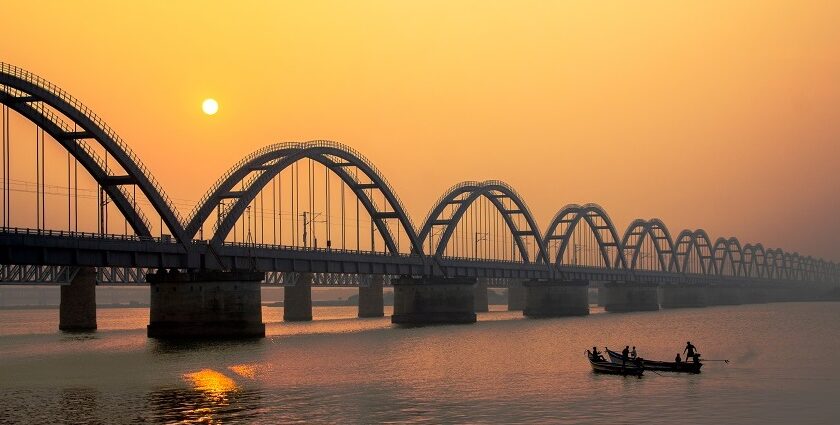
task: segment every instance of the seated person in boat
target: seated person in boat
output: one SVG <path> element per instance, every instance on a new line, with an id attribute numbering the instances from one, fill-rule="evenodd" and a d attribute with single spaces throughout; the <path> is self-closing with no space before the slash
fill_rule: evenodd
<path id="1" fill-rule="evenodd" d="M 603 356 L 597 349 L 597 347 L 593 346 L 592 349 L 591 356 L 593 361 L 606 361 L 606 360 Z"/>
<path id="2" fill-rule="evenodd" d="M 682 360 L 680 355 L 678 352 L 677 354 L 674 361 L 676 362 L 674 363 L 681 363 Z"/>
<path id="3" fill-rule="evenodd" d="M 636 359 L 637 357 L 637 352 L 635 346 L 633 346 L 631 351 L 630 352 L 630 356 L 632 359 Z"/>
<path id="4" fill-rule="evenodd" d="M 629 346 L 625 346 L 625 347 L 622 351 L 622 366 L 624 366 L 626 362 L 629 358 L 629 354 L 630 350 L 629 351 Z"/>

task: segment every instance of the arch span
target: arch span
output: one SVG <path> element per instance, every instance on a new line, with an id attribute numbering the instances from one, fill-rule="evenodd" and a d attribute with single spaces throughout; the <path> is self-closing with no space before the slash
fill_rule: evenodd
<path id="1" fill-rule="evenodd" d="M 762 244 L 758 243 L 759 244 L 748 244 L 744 245 L 742 252 L 744 276 L 756 278 L 764 278 L 766 275 L 766 259 L 765 250 Z"/>
<path id="2" fill-rule="evenodd" d="M 149 171 L 121 138 L 100 118 L 91 110 L 72 96 L 48 81 L 30 72 L 6 63 L 0 63 L 0 102 L 24 116 L 42 129 L 64 147 L 98 183 L 113 201 L 138 236 L 151 236 L 149 221 L 130 199 L 124 185 L 136 185 L 150 202 L 174 237 L 183 244 L 191 242 L 184 237 L 182 220 L 176 208 Z M 126 171 L 127 175 L 114 175 L 85 141 L 92 140 L 97 143 Z M 51 111 L 56 110 L 74 125 L 74 129 L 62 118 Z"/>
<path id="3" fill-rule="evenodd" d="M 531 260 L 523 237 L 532 236 L 537 246 L 537 257 L 536 262 L 543 262 L 546 266 L 550 264 L 540 231 L 530 211 L 524 201 L 512 187 L 501 181 L 492 180 L 481 182 L 468 181 L 457 184 L 449 189 L 441 196 L 427 215 L 419 235 L 420 242 L 425 243 L 427 239 L 432 242 L 430 235 L 434 226 L 443 226 L 442 233 L 432 251 L 434 256 L 441 257 L 456 227 L 472 203 L 482 196 L 488 199 L 497 211 L 501 214 L 513 237 L 522 258 L 526 263 Z M 527 228 L 520 229 L 513 218 L 520 214 L 524 219 Z M 456 205 L 455 211 L 448 217 L 444 217 L 446 207 Z M 513 205 L 514 209 L 508 209 L 503 202 L 507 198 Z"/>
<path id="4" fill-rule="evenodd" d="M 787 279 L 787 271 L 785 265 L 785 253 L 782 249 L 774 248 L 766 249 L 766 258 L 765 269 L 766 267 L 765 277 L 771 279 Z"/>
<path id="5" fill-rule="evenodd" d="M 718 274 L 722 276 L 731 276 L 736 277 L 745 276 L 743 257 L 743 250 L 738 239 L 734 237 L 728 238 L 719 237 L 714 244 L 713 253 L 713 259 L 715 264 L 715 268 Z"/>
<path id="6" fill-rule="evenodd" d="M 691 266 L 690 260 L 692 252 L 696 253 L 699 261 L 700 273 L 707 275 L 717 275 L 718 273 L 715 261 L 713 255 L 713 246 L 707 233 L 702 229 L 698 229 L 693 231 L 687 230 L 683 230 L 678 236 L 675 242 L 675 258 L 676 270 L 682 273 L 689 273 Z"/>
<path id="7" fill-rule="evenodd" d="M 669 231 L 665 224 L 659 219 L 655 218 L 649 220 L 637 219 L 630 223 L 622 239 L 621 245 L 626 260 L 628 264 L 629 269 L 634 270 L 639 268 L 639 258 L 646 239 L 650 239 L 655 249 L 656 258 L 661 270 L 662 271 L 674 271 L 674 243 Z"/>
<path id="8" fill-rule="evenodd" d="M 601 257 L 608 268 L 627 268 L 627 264 L 618 234 L 612 221 L 604 209 L 596 204 L 587 204 L 583 205 L 571 204 L 564 207 L 555 214 L 544 236 L 543 246 L 549 247 L 552 241 L 560 241 L 554 264 L 559 266 L 573 234 L 580 221 L 584 220 L 595 237 Z M 616 253 L 614 259 L 611 258 L 610 249 L 614 249 Z"/>
<path id="9" fill-rule="evenodd" d="M 320 141 L 283 143 L 272 145 L 254 152 L 239 162 L 220 178 L 203 197 L 194 211 L 185 231 L 193 237 L 222 199 L 234 200 L 221 212 L 221 218 L 217 224 L 210 243 L 215 245 L 222 244 L 236 222 L 243 214 L 248 206 L 265 186 L 282 171 L 296 162 L 307 158 L 322 164 L 346 183 L 372 218 L 390 253 L 399 255 L 394 235 L 384 220 L 398 219 L 409 238 L 413 251 L 422 255 L 422 249 L 414 227 L 401 202 L 385 178 L 371 162 L 350 147 L 336 142 Z M 373 191 L 377 191 L 383 195 L 386 204 L 380 208 L 374 200 Z M 234 190 L 238 183 L 243 185 L 242 190 Z M 350 173 L 349 168 L 355 168 L 359 173 Z M 366 178 L 369 182 L 360 180 L 359 176 Z"/>

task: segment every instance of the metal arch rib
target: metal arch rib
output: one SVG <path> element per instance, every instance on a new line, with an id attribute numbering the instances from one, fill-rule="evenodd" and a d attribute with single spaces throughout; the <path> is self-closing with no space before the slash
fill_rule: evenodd
<path id="1" fill-rule="evenodd" d="M 629 262 L 629 269 L 636 270 L 637 259 L 645 238 L 650 236 L 657 254 L 657 258 L 663 271 L 671 271 L 677 268 L 676 257 L 675 243 L 666 225 L 659 218 L 654 218 L 649 220 L 637 219 L 630 223 L 622 239 L 622 250 L 626 250 L 628 247 L 629 238 L 636 234 L 635 229 L 640 229 L 639 238 L 633 248 L 633 254 Z M 653 231 L 660 230 L 664 233 L 662 238 L 666 240 L 668 250 L 662 250 Z M 665 253 L 670 255 L 667 265 L 664 257 Z"/>
<path id="2" fill-rule="evenodd" d="M 499 192 L 505 197 L 509 198 L 523 215 L 538 248 L 538 260 L 549 266 L 550 262 L 538 227 L 528 207 L 515 190 L 506 183 L 495 180 L 481 182 L 467 181 L 456 184 L 446 191 L 438 200 L 427 216 L 420 234 L 421 244 L 429 236 L 432 227 L 446 207 L 458 196 L 468 194 L 466 198 L 458 203 L 458 207 L 446 224 L 446 228 L 440 238 L 434 250 L 434 255 L 439 258 L 442 254 L 457 225 L 467 210 L 475 200 L 482 196 L 487 197 L 504 219 L 523 258 L 527 262 L 531 262 L 523 238 L 511 217 L 512 212 L 506 212 L 504 207 L 499 200 L 492 192 Z"/>
<path id="3" fill-rule="evenodd" d="M 124 191 L 118 186 L 102 184 L 109 173 L 103 161 L 91 150 L 75 139 L 68 139 L 59 137 L 68 131 L 64 122 L 41 108 L 37 108 L 27 103 L 15 102 L 11 101 L 12 96 L 0 90 L 0 102 L 21 115 L 42 129 L 66 149 L 99 184 L 112 200 L 137 235 L 143 237 L 151 237 L 150 225 L 140 210 L 136 209 Z"/>
<path id="4" fill-rule="evenodd" d="M 383 194 L 400 221 L 412 245 L 412 249 L 422 255 L 415 228 L 402 203 L 388 182 L 370 161 L 348 146 L 330 141 L 312 141 L 308 142 L 291 142 L 274 144 L 253 152 L 241 160 L 225 173 L 207 192 L 193 211 L 187 229 L 188 234 L 194 236 L 215 208 L 222 194 L 227 192 L 253 171 L 262 171 L 261 176 L 270 173 L 272 178 L 282 170 L 265 165 L 271 161 L 276 161 L 293 154 L 300 158 L 307 157 L 317 160 L 317 156 L 330 155 L 339 157 L 356 167 L 376 184 L 379 191 Z M 330 161 L 320 161 L 349 184 L 354 181 L 343 167 Z M 387 244 L 389 238 L 393 243 L 393 238 L 383 220 L 376 217 L 377 225 Z M 356 190 L 351 184 L 351 189 L 360 198 L 371 215 L 377 211 L 369 201 L 364 200 L 363 191 Z M 268 179 L 249 182 L 249 190 L 254 189 L 257 193 L 272 179 Z M 395 244 L 391 243 L 391 248 L 395 249 Z M 221 240 L 214 235 L 215 241 Z M 248 191 L 242 196 L 249 196 Z"/>
<path id="5" fill-rule="evenodd" d="M 695 251 L 700 261 L 701 273 L 707 275 L 717 275 L 717 269 L 713 255 L 713 247 L 707 233 L 701 229 L 694 230 L 696 231 L 685 230 L 680 233 L 675 244 L 676 249 L 675 256 L 682 256 L 683 258 L 681 267 L 678 267 L 678 272 L 687 273 L 688 260 L 692 249 Z M 701 248 L 704 246 L 697 242 L 702 241 L 709 250 L 709 255 L 703 255 Z M 679 253 L 679 246 L 682 244 L 689 244 L 684 253 Z M 711 265 L 711 270 L 708 269 Z"/>
<path id="6" fill-rule="evenodd" d="M 191 242 L 184 238 L 183 225 L 177 211 L 171 203 L 169 199 L 139 159 L 121 139 L 90 109 L 55 85 L 34 74 L 6 63 L 0 63 L 0 83 L 26 93 L 45 103 L 66 116 L 100 143 L 103 147 L 132 178 L 150 202 L 174 236 L 182 245 L 186 246 Z"/>
<path id="7" fill-rule="evenodd" d="M 384 180 L 380 179 L 377 172 L 353 153 L 330 146 L 319 145 L 311 146 L 302 143 L 303 147 L 287 149 L 262 156 L 263 162 L 277 161 L 265 168 L 263 172 L 248 182 L 246 190 L 242 194 L 226 212 L 224 219 L 218 224 L 211 241 L 215 246 L 221 244 L 234 225 L 236 220 L 244 213 L 246 207 L 267 184 L 285 168 L 302 159 L 309 158 L 328 167 L 345 182 L 359 199 L 372 217 L 390 252 L 395 255 L 399 254 L 394 238 L 390 230 L 381 217 L 377 217 L 378 210 L 363 190 L 355 187 L 358 182 L 342 167 L 338 167 L 336 163 L 326 156 L 335 156 L 351 162 L 376 184 L 376 188 L 382 192 L 404 227 L 412 245 L 413 250 L 420 251 L 419 255 L 423 255 L 417 240 L 415 232 L 408 218 L 390 187 Z M 253 161 L 248 165 L 255 165 Z"/>
<path id="8" fill-rule="evenodd" d="M 717 275 L 724 276 L 728 259 L 734 276 L 739 278 L 743 273 L 743 251 L 737 238 L 732 237 L 728 238 L 720 237 L 714 243 L 712 251 L 712 259 L 715 264 L 715 270 Z M 739 254 L 737 261 L 734 256 L 735 251 Z M 733 252 L 733 246 L 735 249 Z"/>
<path id="9" fill-rule="evenodd" d="M 593 233 L 599 246 L 599 250 L 608 268 L 613 267 L 609 258 L 609 253 L 600 232 L 595 231 L 595 226 L 588 213 L 592 212 L 603 220 L 607 224 L 609 233 L 615 243 L 617 254 L 616 266 L 627 269 L 627 264 L 623 247 L 619 238 L 615 227 L 612 221 L 604 209 L 596 204 L 586 204 L 582 206 L 575 204 L 568 204 L 556 213 L 550 225 L 545 234 L 543 243 L 547 247 L 557 228 L 567 215 L 571 214 L 575 214 L 561 238 L 562 241 L 555 260 L 555 265 L 559 265 L 561 259 L 568 245 L 569 239 L 578 223 L 582 218 L 585 219 L 590 229 Z"/>

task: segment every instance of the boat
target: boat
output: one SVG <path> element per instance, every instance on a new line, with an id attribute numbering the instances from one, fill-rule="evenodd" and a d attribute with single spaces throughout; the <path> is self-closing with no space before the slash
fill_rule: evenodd
<path id="1" fill-rule="evenodd" d="M 644 369 L 656 371 L 667 372 L 689 373 L 700 374 L 703 364 L 699 362 L 670 362 L 650 360 L 640 358 L 634 359 L 628 360 L 628 362 L 641 362 Z M 611 350 L 605 347 L 605 350 L 609 356 L 612 363 L 620 365 L 622 362 L 622 354 Z"/>
<path id="2" fill-rule="evenodd" d="M 586 350 L 586 355 L 595 373 L 599 373 L 641 377 L 643 375 L 644 367 L 633 364 L 627 364 L 623 366 L 606 360 L 594 360 L 592 354 L 589 350 Z"/>

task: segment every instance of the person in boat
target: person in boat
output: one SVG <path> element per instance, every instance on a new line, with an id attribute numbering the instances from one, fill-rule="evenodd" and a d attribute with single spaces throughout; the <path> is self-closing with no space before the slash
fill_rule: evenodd
<path id="1" fill-rule="evenodd" d="M 625 346 L 625 347 L 622 351 L 622 367 L 624 367 L 626 363 L 629 358 L 629 354 L 630 350 L 629 351 L 629 346 Z"/>
<path id="2" fill-rule="evenodd" d="M 593 345 L 591 354 L 593 362 L 594 361 L 606 361 L 606 360 L 603 356 L 597 349 L 598 348 L 594 346 Z"/>
<path id="3" fill-rule="evenodd" d="M 688 358 L 692 358 L 696 355 L 700 356 L 699 355 L 696 351 L 697 351 L 696 346 L 692 345 L 690 341 L 688 341 L 685 348 L 683 353 L 686 355 L 686 360 L 690 359 Z"/>
<path id="4" fill-rule="evenodd" d="M 680 354 L 681 353 L 677 353 L 676 357 L 675 358 L 675 363 L 679 364 L 680 362 L 681 364 L 682 360 Z"/>
<path id="5" fill-rule="evenodd" d="M 636 359 L 637 357 L 637 352 L 635 346 L 633 346 L 631 351 L 630 352 L 630 356 L 632 359 Z"/>

